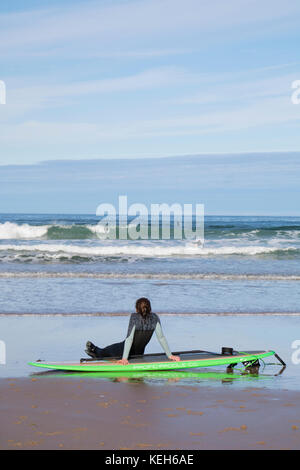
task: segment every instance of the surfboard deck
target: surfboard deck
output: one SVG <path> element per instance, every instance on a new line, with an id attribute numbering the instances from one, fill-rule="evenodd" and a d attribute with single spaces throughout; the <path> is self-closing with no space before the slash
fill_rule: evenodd
<path id="1" fill-rule="evenodd" d="M 113 359 L 101 360 L 96 360 L 84 362 L 29 362 L 29 365 L 42 368 L 70 371 L 85 372 L 122 372 L 172 370 L 219 366 L 239 363 L 250 362 L 270 356 L 275 355 L 275 352 L 270 350 L 268 351 L 259 350 L 257 351 L 247 351 L 234 353 L 233 355 L 224 355 L 216 353 L 211 353 L 203 351 L 196 353 L 187 351 L 180 354 L 180 361 L 177 362 L 167 359 L 164 354 L 149 354 L 139 357 L 130 359 L 127 365 L 118 364 L 117 360 Z"/>

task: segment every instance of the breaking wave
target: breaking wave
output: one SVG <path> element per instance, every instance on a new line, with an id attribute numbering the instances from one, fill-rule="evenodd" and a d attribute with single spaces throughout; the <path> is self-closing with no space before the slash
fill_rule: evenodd
<path id="1" fill-rule="evenodd" d="M 195 243 L 182 243 L 175 245 L 167 245 L 149 242 L 148 244 L 117 244 L 85 246 L 69 244 L 51 244 L 47 243 L 33 244 L 0 244 L 0 260 L 5 261 L 69 261 L 83 260 L 88 261 L 113 258 L 141 258 L 198 257 L 240 255 L 245 256 L 270 255 L 283 256 L 281 255 L 295 256 L 300 254 L 300 248 L 293 246 L 286 247 L 272 246 L 258 246 L 254 245 L 246 246 L 202 246 Z"/>
<path id="2" fill-rule="evenodd" d="M 7 221 L 0 224 L 0 240 L 85 240 L 101 238 L 107 233 L 107 228 L 99 223 L 67 223 L 65 224 L 52 222 L 42 225 L 34 225 L 26 223 L 19 224 Z M 300 240 L 300 225 L 294 225 L 256 226 L 247 226 L 222 224 L 222 225 L 206 223 L 204 229 L 205 239 L 222 239 L 226 240 L 230 239 L 245 240 L 245 239 L 254 240 L 285 238 L 291 240 Z M 170 239 L 174 238 L 174 234 L 175 230 L 173 220 L 170 223 Z M 115 233 L 118 240 L 120 225 L 116 225 L 110 227 Z M 149 239 L 151 238 L 151 224 L 147 225 L 148 229 Z M 160 231 L 163 225 L 160 222 Z M 162 232 L 159 233 L 162 239 Z"/>
<path id="3" fill-rule="evenodd" d="M 20 225 L 12 222 L 6 222 L 1 224 L 0 225 L 0 239 L 5 240 L 24 240 L 45 239 L 49 240 L 88 239 L 97 238 L 99 234 L 104 233 L 104 228 L 98 224 L 92 225 L 79 225 L 75 224 L 71 225 L 32 225 L 24 223 Z"/>

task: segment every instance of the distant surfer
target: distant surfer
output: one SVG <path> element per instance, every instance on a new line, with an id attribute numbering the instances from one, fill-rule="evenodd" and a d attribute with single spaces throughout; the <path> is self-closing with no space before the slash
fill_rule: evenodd
<path id="1" fill-rule="evenodd" d="M 110 357 L 121 358 L 117 363 L 125 365 L 128 364 L 128 358 L 137 355 L 143 355 L 146 346 L 149 342 L 155 330 L 159 342 L 168 358 L 173 361 L 180 361 L 180 357 L 173 355 L 170 350 L 166 339 L 162 331 L 160 320 L 157 314 L 151 311 L 151 304 L 148 299 L 143 297 L 136 301 L 136 312 L 131 314 L 128 329 L 127 336 L 125 340 L 121 342 L 112 344 L 104 348 L 99 348 L 89 341 L 86 344 L 86 352 L 90 357 L 102 359 Z"/>

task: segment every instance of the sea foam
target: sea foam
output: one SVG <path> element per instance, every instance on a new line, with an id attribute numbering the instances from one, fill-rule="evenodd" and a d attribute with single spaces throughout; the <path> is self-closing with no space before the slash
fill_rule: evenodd
<path id="1" fill-rule="evenodd" d="M 289 252 L 298 251 L 298 247 L 260 246 L 253 245 L 247 246 L 221 246 L 203 247 L 195 243 L 183 243 L 179 245 L 160 245 L 156 243 L 142 244 L 135 244 L 83 246 L 61 243 L 63 244 L 52 244 L 47 243 L 43 244 L 32 244 L 28 245 L 22 244 L 0 244 L 0 252 L 7 251 L 51 254 L 58 258 L 61 255 L 65 255 L 91 257 L 115 257 L 121 256 L 156 257 L 189 256 L 209 256 L 232 255 L 245 255 L 249 256 L 274 253 L 279 252 Z"/>

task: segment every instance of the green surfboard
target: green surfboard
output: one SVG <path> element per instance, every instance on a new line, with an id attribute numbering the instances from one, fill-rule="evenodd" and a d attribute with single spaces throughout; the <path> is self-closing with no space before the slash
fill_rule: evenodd
<path id="1" fill-rule="evenodd" d="M 259 350 L 253 351 L 235 352 L 231 355 L 225 355 L 203 351 L 185 351 L 178 353 L 175 352 L 172 354 L 180 356 L 180 361 L 176 362 L 168 359 L 164 354 L 148 354 L 130 359 L 127 365 L 118 364 L 117 359 L 95 360 L 83 359 L 79 362 L 29 362 L 29 365 L 49 369 L 53 369 L 66 371 L 89 372 L 123 372 L 156 371 L 179 370 L 195 368 L 227 365 L 241 363 L 246 363 L 250 365 L 256 361 L 273 355 L 277 356 L 275 352 L 270 350 L 268 351 Z"/>

